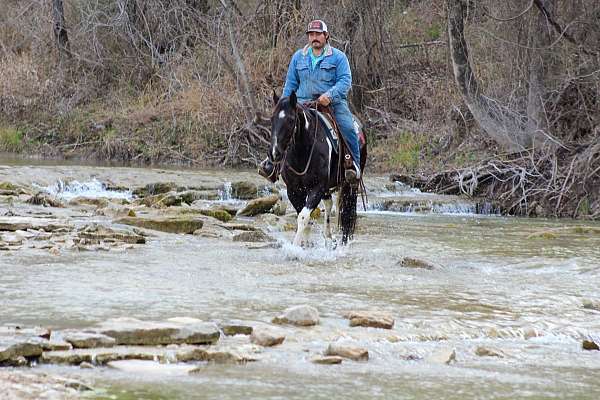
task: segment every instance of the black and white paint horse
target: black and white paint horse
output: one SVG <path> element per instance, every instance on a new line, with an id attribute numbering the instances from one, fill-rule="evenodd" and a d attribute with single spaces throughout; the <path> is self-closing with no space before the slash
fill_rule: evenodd
<path id="1" fill-rule="evenodd" d="M 325 207 L 324 224 L 324 234 L 326 239 L 332 239 L 330 221 L 332 206 L 331 192 L 338 190 L 338 222 L 341 228 L 343 245 L 353 236 L 357 217 L 356 210 L 358 190 L 358 185 L 345 181 L 342 164 L 331 143 L 327 140 L 323 124 L 315 110 L 299 104 L 295 93 L 280 99 L 274 92 L 273 99 L 275 104 L 271 124 L 271 146 L 270 159 L 280 171 L 283 180 L 287 188 L 288 198 L 298 214 L 297 230 L 293 243 L 299 246 L 307 245 L 310 231 L 310 220 L 312 212 L 323 199 Z M 366 156 L 366 143 L 363 136 L 361 143 L 361 171 L 364 171 Z"/>

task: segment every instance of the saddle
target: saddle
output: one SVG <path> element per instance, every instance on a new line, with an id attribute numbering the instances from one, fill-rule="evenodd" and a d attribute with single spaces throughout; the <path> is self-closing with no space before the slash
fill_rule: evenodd
<path id="1" fill-rule="evenodd" d="M 325 128 L 326 138 L 335 154 L 340 154 L 339 147 L 339 137 L 342 137 L 331 108 L 315 102 L 307 104 L 307 106 L 316 111 L 316 114 Z M 358 132 L 359 144 L 361 148 L 366 142 L 362 123 L 353 115 L 354 129 Z M 345 168 L 350 168 L 352 160 L 347 158 Z M 347 149 L 345 153 L 349 153 Z"/>

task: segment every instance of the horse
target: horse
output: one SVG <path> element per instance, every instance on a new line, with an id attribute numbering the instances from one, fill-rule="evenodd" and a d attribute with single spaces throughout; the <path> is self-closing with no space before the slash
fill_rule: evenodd
<path id="1" fill-rule="evenodd" d="M 306 246 L 309 240 L 311 212 L 323 201 L 325 206 L 324 225 L 325 239 L 332 240 L 330 220 L 333 203 L 331 193 L 338 189 L 338 224 L 341 228 L 342 237 L 341 241 L 344 245 L 353 237 L 357 218 L 356 208 L 359 184 L 345 180 L 342 159 L 334 150 L 331 144 L 326 138 L 325 127 L 314 109 L 298 103 L 295 91 L 288 97 L 279 98 L 273 91 L 274 110 L 271 119 L 271 147 L 269 157 L 279 172 L 287 188 L 288 197 L 297 214 L 297 229 L 293 242 L 296 246 Z M 367 150 L 366 142 L 363 138 L 361 145 L 361 171 L 364 171 Z M 338 146 L 341 152 L 344 143 L 340 138 Z"/>

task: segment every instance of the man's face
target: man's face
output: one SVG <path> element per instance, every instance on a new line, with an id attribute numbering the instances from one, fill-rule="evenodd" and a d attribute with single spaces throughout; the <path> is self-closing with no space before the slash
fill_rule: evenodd
<path id="1" fill-rule="evenodd" d="M 322 32 L 309 32 L 308 35 L 308 40 L 313 49 L 318 50 L 323 48 L 326 42 L 326 33 Z"/>

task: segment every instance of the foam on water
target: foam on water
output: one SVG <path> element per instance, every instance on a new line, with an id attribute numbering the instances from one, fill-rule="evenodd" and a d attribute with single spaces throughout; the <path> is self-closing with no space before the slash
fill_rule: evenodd
<path id="1" fill-rule="evenodd" d="M 109 198 L 130 200 L 133 196 L 131 191 L 108 190 L 105 184 L 94 178 L 90 181 L 84 182 L 75 181 L 66 182 L 59 180 L 54 184 L 47 186 L 42 186 L 34 183 L 33 186 L 57 198 L 67 200 L 67 201 L 77 197 L 96 198 Z"/>

